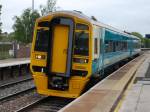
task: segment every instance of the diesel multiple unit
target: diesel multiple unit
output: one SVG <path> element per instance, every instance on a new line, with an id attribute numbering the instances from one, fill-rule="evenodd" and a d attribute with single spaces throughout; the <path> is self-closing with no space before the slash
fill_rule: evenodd
<path id="1" fill-rule="evenodd" d="M 100 77 L 102 70 L 124 59 L 134 56 L 140 52 L 140 40 L 136 37 L 118 30 L 110 26 L 101 23 L 88 17 L 81 13 L 73 11 L 57 11 L 59 12 L 54 12 L 46 16 L 40 18 L 36 21 L 33 39 L 31 55 L 31 64 L 30 66 L 38 93 L 46 95 L 63 97 L 74 98 L 78 97 L 82 92 L 90 79 L 92 77 L 96 74 L 97 77 Z"/>

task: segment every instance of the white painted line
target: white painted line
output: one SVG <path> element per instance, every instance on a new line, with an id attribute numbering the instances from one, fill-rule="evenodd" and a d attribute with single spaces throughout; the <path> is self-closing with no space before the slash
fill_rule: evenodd
<path id="1" fill-rule="evenodd" d="M 30 60 L 28 58 L 27 60 L 23 60 L 19 61 L 18 59 L 16 62 L 16 60 L 4 63 L 0 63 L 0 68 L 13 66 L 25 64 L 29 64 L 30 62 Z"/>

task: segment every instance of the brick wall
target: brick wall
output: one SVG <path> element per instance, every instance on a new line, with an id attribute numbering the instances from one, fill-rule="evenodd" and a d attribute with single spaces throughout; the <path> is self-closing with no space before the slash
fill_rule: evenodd
<path id="1" fill-rule="evenodd" d="M 17 45 L 16 56 L 16 58 L 26 58 L 30 57 L 30 54 L 31 44 L 27 45 L 19 45 L 21 44 Z"/>

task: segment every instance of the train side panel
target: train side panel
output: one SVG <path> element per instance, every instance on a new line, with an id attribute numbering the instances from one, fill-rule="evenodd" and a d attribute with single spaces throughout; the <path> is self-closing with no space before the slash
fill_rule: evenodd
<path id="1" fill-rule="evenodd" d="M 97 73 L 100 74 L 100 70 L 101 71 L 105 68 L 114 64 L 122 60 L 133 56 L 139 53 L 140 51 L 140 40 L 136 38 L 134 38 L 128 35 L 128 36 L 111 30 L 109 29 L 104 28 L 99 26 L 93 26 L 93 54 L 92 67 L 92 71 L 93 77 L 95 73 L 97 77 Z M 95 51 L 98 50 L 99 52 Z M 98 40 L 99 42 L 99 43 L 97 42 Z"/>

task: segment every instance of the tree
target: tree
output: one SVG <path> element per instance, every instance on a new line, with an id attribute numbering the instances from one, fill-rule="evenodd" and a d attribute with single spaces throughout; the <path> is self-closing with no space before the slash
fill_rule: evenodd
<path id="1" fill-rule="evenodd" d="M 149 48 L 150 48 L 150 39 L 144 38 L 140 33 L 136 32 L 132 32 L 131 34 L 135 36 L 136 36 L 141 39 L 142 47 Z"/>
<path id="2" fill-rule="evenodd" d="M 142 48 L 143 47 L 145 46 L 145 42 L 144 38 L 140 33 L 136 32 L 132 32 L 131 34 L 141 39 Z"/>
<path id="3" fill-rule="evenodd" d="M 1 11 L 2 5 L 0 5 L 0 36 L 2 32 L 1 25 L 2 27 L 1 16 Z"/>
<path id="4" fill-rule="evenodd" d="M 30 43 L 32 40 L 33 31 L 35 22 L 36 19 L 40 17 L 40 13 L 39 15 L 38 11 L 34 10 L 32 13 L 32 10 L 28 8 L 29 9 L 24 10 L 23 14 L 19 17 L 17 16 L 14 17 L 15 22 L 13 26 L 14 32 L 14 39 L 20 42 L 25 43 Z"/>
<path id="5" fill-rule="evenodd" d="M 141 40 L 143 37 L 140 33 L 136 32 L 132 32 L 131 34 L 140 38 Z"/>
<path id="6" fill-rule="evenodd" d="M 44 6 L 45 5 L 40 5 L 41 13 L 42 16 L 49 14 L 48 13 L 56 11 L 56 0 L 47 0 L 47 4 Z"/>
<path id="7" fill-rule="evenodd" d="M 144 45 L 145 43 L 145 48 L 150 48 L 150 39 L 145 38 Z"/>

